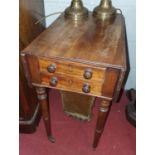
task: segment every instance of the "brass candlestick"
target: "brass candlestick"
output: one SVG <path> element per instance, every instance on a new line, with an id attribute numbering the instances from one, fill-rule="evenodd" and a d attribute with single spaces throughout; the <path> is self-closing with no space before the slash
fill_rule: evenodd
<path id="1" fill-rule="evenodd" d="M 83 4 L 81 0 L 72 0 L 71 5 L 71 6 L 66 9 L 65 12 L 65 16 L 66 18 L 70 18 L 74 20 L 80 20 L 86 18 L 88 15 L 88 11 L 84 6 L 83 8 Z"/>
<path id="2" fill-rule="evenodd" d="M 112 4 L 111 0 L 101 0 L 101 1 L 100 5 L 95 8 L 93 12 L 93 16 L 98 18 L 104 20 L 111 17 L 114 17 L 116 13 L 116 9 L 112 6 Z"/>

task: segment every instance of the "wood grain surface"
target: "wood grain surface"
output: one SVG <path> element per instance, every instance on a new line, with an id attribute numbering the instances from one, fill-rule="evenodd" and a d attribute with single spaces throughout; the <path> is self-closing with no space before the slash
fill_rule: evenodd
<path id="1" fill-rule="evenodd" d="M 71 60 L 79 62 L 93 63 L 95 64 L 114 67 L 123 69 L 126 68 L 126 55 L 125 51 L 124 32 L 124 19 L 122 15 L 118 14 L 115 19 L 103 22 L 93 19 L 91 12 L 88 19 L 83 22 L 77 24 L 71 20 L 66 20 L 63 14 L 45 31 L 26 48 L 23 52 L 29 54 L 35 55 L 40 57 L 55 58 L 62 58 Z"/>

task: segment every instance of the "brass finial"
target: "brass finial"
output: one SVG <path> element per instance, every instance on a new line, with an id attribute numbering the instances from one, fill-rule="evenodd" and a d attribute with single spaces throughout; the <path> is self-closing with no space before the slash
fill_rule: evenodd
<path id="1" fill-rule="evenodd" d="M 65 12 L 65 16 L 66 18 L 70 18 L 74 20 L 79 20 L 87 17 L 88 15 L 88 11 L 84 6 L 83 8 L 83 4 L 81 0 L 72 0 L 71 5 L 71 6 L 66 9 Z"/>
<path id="2" fill-rule="evenodd" d="M 93 12 L 93 16 L 103 20 L 109 18 L 109 17 L 113 17 L 116 13 L 116 9 L 112 6 L 112 4 L 111 0 L 101 0 L 101 1 L 100 5 L 95 8 Z"/>

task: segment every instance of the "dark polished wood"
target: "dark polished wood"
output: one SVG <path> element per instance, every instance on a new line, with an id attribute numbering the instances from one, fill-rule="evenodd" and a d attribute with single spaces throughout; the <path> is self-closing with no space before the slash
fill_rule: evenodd
<path id="1" fill-rule="evenodd" d="M 35 131 L 40 118 L 39 105 L 37 100 L 37 96 L 33 87 L 29 87 L 26 80 L 24 73 L 22 64 L 20 59 L 19 72 L 19 121 L 19 128 L 20 132 L 29 133 L 31 133 Z M 20 21 L 19 30 L 19 40 L 20 42 L 19 47 L 20 51 L 22 50 L 36 37 L 45 29 L 45 24 L 43 20 L 43 22 L 36 25 L 35 22 L 39 19 L 44 16 L 44 9 L 43 0 L 37 0 L 39 1 L 31 0 L 20 0 L 19 3 L 19 23 Z"/>
<path id="2" fill-rule="evenodd" d="M 38 37 L 27 47 L 23 50 L 21 54 L 21 58 L 25 67 L 25 74 L 29 83 L 37 87 L 58 89 L 63 91 L 76 93 L 96 97 L 100 97 L 102 100 L 100 109 L 98 115 L 95 134 L 94 138 L 93 147 L 96 147 L 99 141 L 105 122 L 109 106 L 111 101 L 118 96 L 126 70 L 126 55 L 125 32 L 124 18 L 121 14 L 117 14 L 115 18 L 102 22 L 93 18 L 90 12 L 87 20 L 76 23 L 71 20 L 66 19 L 63 14 L 46 30 Z"/>
<path id="3" fill-rule="evenodd" d="M 96 148 L 96 147 L 98 143 L 100 138 L 103 131 L 107 116 L 109 110 L 110 102 L 110 101 L 103 100 L 100 104 L 99 110 L 98 112 L 98 116 L 96 126 L 94 137 L 93 147 Z"/>
<path id="4" fill-rule="evenodd" d="M 23 49 L 34 39 L 44 30 L 45 30 L 45 20 L 37 24 L 35 24 L 36 21 L 43 17 L 44 17 L 45 13 L 44 12 L 44 1 L 42 0 L 20 0 L 19 3 L 19 32 L 20 48 L 20 52 Z"/>
<path id="5" fill-rule="evenodd" d="M 48 102 L 48 98 L 47 95 L 48 97 L 46 90 L 46 88 L 42 87 L 36 87 L 36 89 L 38 100 L 41 106 L 41 109 L 44 122 L 46 130 L 47 135 L 49 140 L 54 143 L 55 141 L 55 140 L 52 136 L 51 130 L 50 117 L 49 106 Z"/>
<path id="6" fill-rule="evenodd" d="M 34 55 L 41 57 L 49 58 L 62 59 L 79 62 L 81 63 L 92 64 L 95 66 L 105 67 L 111 67 L 120 69 L 124 69 L 126 66 L 126 61 L 125 56 L 126 58 L 124 39 L 124 20 L 122 15 L 117 15 L 115 19 L 104 22 L 99 21 L 94 19 L 91 14 L 90 14 L 88 19 L 78 24 L 75 23 L 71 20 L 66 20 L 62 14 L 47 30 L 46 30 L 29 45 L 23 52 L 27 54 Z"/>

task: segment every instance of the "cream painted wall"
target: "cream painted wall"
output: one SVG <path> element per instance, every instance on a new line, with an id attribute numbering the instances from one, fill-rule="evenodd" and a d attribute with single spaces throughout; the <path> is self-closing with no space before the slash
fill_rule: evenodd
<path id="1" fill-rule="evenodd" d="M 135 0 L 112 0 L 113 6 L 122 10 L 123 14 L 125 17 L 127 34 L 128 44 L 129 53 L 130 67 L 130 71 L 125 87 L 126 89 L 135 88 L 136 88 L 136 5 Z M 44 0 L 45 11 L 45 15 L 49 15 L 51 13 L 55 12 L 64 11 L 64 9 L 70 5 L 71 0 Z M 99 4 L 100 0 L 83 0 L 83 2 L 84 6 L 88 8 L 91 12 L 93 9 L 93 8 Z M 59 15 L 55 15 L 48 18 L 46 18 L 46 26 L 48 27 L 58 16 Z"/>

